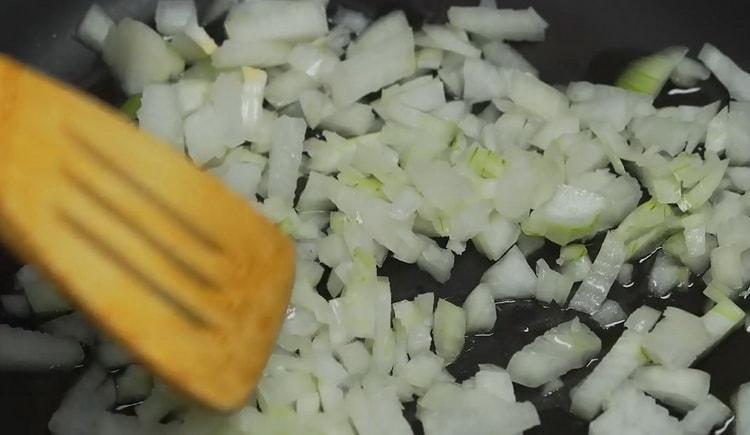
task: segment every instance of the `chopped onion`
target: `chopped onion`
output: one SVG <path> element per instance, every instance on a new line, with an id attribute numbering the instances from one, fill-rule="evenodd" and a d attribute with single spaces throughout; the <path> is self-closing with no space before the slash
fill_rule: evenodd
<path id="1" fill-rule="evenodd" d="M 497 318 L 497 314 L 492 293 L 488 286 L 484 284 L 479 284 L 468 296 L 463 306 L 466 316 L 466 328 L 467 332 L 479 332 L 491 330 L 494 326 Z"/>
<path id="2" fill-rule="evenodd" d="M 526 259 L 517 246 L 514 246 L 497 262 L 484 273 L 481 282 L 487 286 L 495 299 L 503 299 L 526 298 L 533 296 L 535 291 L 537 278 Z"/>
<path id="3" fill-rule="evenodd" d="M 439 299 L 435 310 L 434 319 L 433 334 L 435 342 L 436 353 L 448 363 L 453 362 L 461 352 L 463 348 L 466 329 L 466 314 L 462 308 L 452 304 L 444 299 Z"/>
<path id="4" fill-rule="evenodd" d="M 97 51 L 101 51 L 104 47 L 104 43 L 109 32 L 114 25 L 113 21 L 105 11 L 97 4 L 92 4 L 86 13 L 77 30 L 76 35 L 89 47 Z"/>
<path id="5" fill-rule="evenodd" d="M 531 7 L 524 10 L 499 9 L 483 7 L 467 7 L 451 6 L 448 11 L 448 18 L 451 24 L 459 28 L 489 39 L 537 41 L 544 39 L 547 23 Z"/>
<path id="6" fill-rule="evenodd" d="M 641 350 L 643 336 L 637 332 L 625 331 L 610 350 L 594 368 L 592 372 L 579 384 L 571 391 L 571 412 L 578 416 L 587 420 L 592 420 L 600 411 L 604 403 L 617 388 L 639 367 L 646 363 L 646 359 Z"/>
<path id="7" fill-rule="evenodd" d="M 601 340 L 585 325 L 580 322 L 577 317 L 573 320 L 563 323 L 547 331 L 512 356 L 508 365 L 507 369 L 513 381 L 528 387 L 538 387 L 574 369 L 582 367 L 588 363 L 601 349 Z"/>
<path id="8" fill-rule="evenodd" d="M 632 376 L 634 385 L 651 396 L 684 412 L 691 410 L 707 398 L 710 384 L 710 374 L 699 370 L 687 368 L 668 368 L 660 366 L 650 366 L 639 368 Z"/>
<path id="9" fill-rule="evenodd" d="M 38 332 L 25 330 L 4 325 L 0 325 L 0 367 L 9 370 L 34 371 L 43 371 L 51 369 L 69 369 L 78 365 L 83 359 L 83 351 L 79 344 L 73 340 L 54 336 Z"/>

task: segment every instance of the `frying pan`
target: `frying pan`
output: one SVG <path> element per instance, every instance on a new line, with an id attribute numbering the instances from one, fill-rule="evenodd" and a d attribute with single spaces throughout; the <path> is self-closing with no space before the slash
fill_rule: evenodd
<path id="1" fill-rule="evenodd" d="M 544 0 L 532 4 L 549 23 L 546 42 L 539 44 L 518 44 L 520 51 L 538 68 L 543 79 L 554 84 L 564 84 L 578 79 L 609 84 L 628 62 L 637 57 L 671 45 L 687 45 L 693 56 L 704 42 L 711 42 L 731 57 L 743 68 L 750 69 L 750 1 L 677 0 Z M 124 96 L 100 60 L 72 38 L 76 26 L 93 0 L 1 0 L 0 5 L 0 50 L 114 104 L 122 103 Z M 492 333 L 468 337 L 463 355 L 448 369 L 460 379 L 471 377 L 480 363 L 494 363 L 505 366 L 513 353 L 555 324 L 573 317 L 574 313 L 525 301 L 498 305 L 498 323 Z M 0 372 L 0 433 L 10 435 L 46 435 L 49 417 L 59 404 L 62 395 L 80 372 L 59 372 L 39 374 Z M 461 303 L 491 262 L 472 250 L 457 258 L 451 281 L 441 286 L 428 275 L 389 258 L 381 272 L 390 276 L 395 299 L 411 298 L 420 292 L 433 291 L 455 303 Z M 695 366 L 712 374 L 711 392 L 726 403 L 740 384 L 750 380 L 750 334 L 739 329 Z M 520 400 L 532 400 L 540 412 L 542 425 L 526 433 L 533 434 L 586 434 L 586 424 L 567 413 L 569 388 L 588 373 L 589 367 L 564 375 L 565 388 L 546 397 L 538 391 L 515 386 Z M 699 313 L 704 303 L 700 279 L 696 279 L 690 291 L 671 295 L 668 301 L 647 296 L 645 277 L 651 263 L 647 260 L 636 265 L 637 284 L 630 288 L 615 287 L 611 294 L 629 312 L 644 303 L 660 309 L 669 304 Z M 332 6 L 339 4 L 376 16 L 394 8 L 405 9 L 414 24 L 425 21 L 441 21 L 449 4 L 475 4 L 470 0 L 332 0 Z M 130 16 L 149 21 L 154 13 L 156 0 L 98 0 L 114 18 Z M 728 97 L 720 85 L 711 79 L 698 92 L 682 97 L 660 97 L 657 104 L 703 104 Z M 14 291 L 13 275 L 19 264 L 0 248 L 0 294 Z M 584 319 L 604 339 L 603 355 L 621 332 L 621 326 L 603 330 Z M 18 322 L 0 310 L 0 322 L 32 328 L 40 319 Z M 529 0 L 501 0 L 501 7 L 519 8 L 531 5 Z M 412 404 L 406 406 L 406 412 L 417 433 L 421 433 Z M 554 259 L 558 251 L 549 245 L 534 255 Z M 199 10 L 206 11 L 212 2 L 198 0 Z M 598 243 L 594 240 L 589 253 L 595 255 Z M 211 31 L 221 33 L 220 25 Z"/>

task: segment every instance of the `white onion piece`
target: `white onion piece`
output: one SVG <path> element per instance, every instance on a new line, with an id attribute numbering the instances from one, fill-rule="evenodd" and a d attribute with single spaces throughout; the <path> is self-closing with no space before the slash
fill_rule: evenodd
<path id="1" fill-rule="evenodd" d="M 443 299 L 439 299 L 435 310 L 434 317 L 433 333 L 437 355 L 441 357 L 448 363 L 453 362 L 462 351 L 464 343 L 466 328 L 466 315 L 463 309 Z"/>
<path id="2" fill-rule="evenodd" d="M 560 306 L 565 306 L 571 289 L 574 283 L 572 278 L 551 269 L 543 259 L 538 259 L 536 266 L 536 272 L 538 277 L 535 292 L 535 298 L 540 301 L 547 303 L 554 301 Z"/>
<path id="3" fill-rule="evenodd" d="M 473 238 L 472 240 L 479 251 L 491 260 L 496 261 L 511 247 L 516 243 L 520 234 L 520 229 L 518 225 L 504 218 L 496 213 L 492 213 L 488 225 Z"/>
<path id="4" fill-rule="evenodd" d="M 54 435 L 77 435 L 89 433 L 100 414 L 110 407 L 115 402 L 115 391 L 113 383 L 106 380 L 107 373 L 100 366 L 94 365 L 87 369 L 72 388 L 67 391 L 59 407 L 52 416 L 47 426 Z"/>
<path id="5" fill-rule="evenodd" d="M 324 35 L 328 30 L 325 9 L 319 2 L 307 0 L 299 1 L 282 0 L 270 2 L 249 2 L 233 8 L 224 24 L 228 35 L 230 39 L 234 38 L 245 41 L 264 40 L 299 41 L 313 40 Z"/>
<path id="6" fill-rule="evenodd" d="M 156 29 L 164 35 L 175 35 L 191 24 L 197 24 L 197 9 L 194 0 L 160 0 L 156 6 L 155 19 Z"/>
<path id="7" fill-rule="evenodd" d="M 497 366 L 489 364 L 479 364 L 479 370 L 472 379 L 474 384 L 477 389 L 481 389 L 490 393 L 504 400 L 511 402 L 516 401 L 513 385 L 509 374 L 503 369 Z"/>
<path id="8" fill-rule="evenodd" d="M 478 332 L 489 331 L 494 327 L 497 317 L 493 294 L 487 285 L 483 284 L 479 284 L 468 296 L 465 301 L 463 307 L 466 314 L 466 328 L 467 332 Z"/>
<path id="9" fill-rule="evenodd" d="M 588 363 L 601 349 L 601 340 L 585 325 L 580 322 L 577 317 L 573 320 L 563 323 L 547 331 L 512 356 L 508 365 L 507 369 L 513 381 L 522 385 L 533 388 L 540 386 L 574 369 L 582 367 Z"/>
<path id="10" fill-rule="evenodd" d="M 120 81 L 126 93 L 131 94 L 142 92 L 145 86 L 149 84 L 163 82 L 183 71 L 185 65 L 183 60 L 167 46 L 166 42 L 153 30 L 144 24 L 131 19 L 125 18 L 112 28 L 106 37 L 103 49 L 103 57 Z"/>
<path id="11" fill-rule="evenodd" d="M 426 24 L 422 26 L 422 34 L 418 35 L 415 41 L 416 45 L 423 47 L 434 48 L 452 52 L 470 58 L 479 58 L 482 52 L 474 46 L 468 39 L 468 37 L 464 31 L 455 28 L 442 25 L 434 25 Z"/>
<path id="12" fill-rule="evenodd" d="M 378 435 L 382 433 L 397 435 L 412 435 L 412 430 L 403 415 L 400 402 L 394 391 L 388 388 L 380 389 L 355 387 L 350 389 L 345 398 L 345 405 L 354 426 L 360 435 Z"/>
<path id="13" fill-rule="evenodd" d="M 701 63 L 685 56 L 677 65 L 671 73 L 670 80 L 678 86 L 684 88 L 689 88 L 695 86 L 699 82 L 708 79 L 712 72 Z"/>
<path id="14" fill-rule="evenodd" d="M 511 74 L 509 98 L 516 104 L 522 108 L 546 120 L 549 120 L 557 117 L 568 111 L 569 103 L 565 96 L 553 87 L 543 82 L 530 73 L 524 73 L 515 71 Z"/>
<path id="15" fill-rule="evenodd" d="M 274 41 L 258 40 L 248 41 L 228 39 L 212 53 L 212 61 L 214 66 L 218 68 L 228 68 L 245 66 L 262 67 L 270 67 L 282 65 L 287 62 L 290 53 L 292 49 L 292 45 L 288 43 L 280 41 Z"/>
<path id="16" fill-rule="evenodd" d="M 78 343 L 71 339 L 58 337 L 38 332 L 25 330 L 4 325 L 0 325 L 0 367 L 9 370 L 34 371 L 43 371 L 51 369 L 69 369 L 78 365 L 83 359 L 83 351 Z"/>
<path id="17" fill-rule="evenodd" d="M 137 113 L 140 128 L 151 133 L 170 144 L 180 151 L 184 150 L 184 132 L 181 112 L 176 87 L 168 84 L 151 84 L 144 87 L 140 108 Z"/>
<path id="18" fill-rule="evenodd" d="M 400 375 L 403 379 L 413 386 L 417 388 L 425 389 L 432 385 L 435 378 L 443 368 L 444 364 L 444 360 L 430 351 L 426 351 L 410 359 L 403 368 Z"/>
<path id="19" fill-rule="evenodd" d="M 41 314 L 58 313 L 71 310 L 69 303 L 63 298 L 55 287 L 38 272 L 36 268 L 30 265 L 25 265 L 17 272 L 16 277 L 17 282 L 24 291 L 31 307 L 35 314 Z"/>
<path id="20" fill-rule="evenodd" d="M 591 421 L 600 411 L 605 401 L 636 369 L 647 362 L 641 350 L 641 344 L 643 335 L 629 331 L 625 331 L 610 350 L 594 368 L 592 372 L 579 384 L 571 391 L 571 412 L 577 416 Z"/>
<path id="21" fill-rule="evenodd" d="M 71 338 L 81 343 L 92 346 L 97 336 L 97 331 L 85 320 L 81 314 L 76 312 L 58 317 L 43 324 L 39 327 L 42 331 L 58 337 Z"/>
<path id="22" fill-rule="evenodd" d="M 643 343 L 643 348 L 648 357 L 657 363 L 670 367 L 687 367 L 709 346 L 710 340 L 709 334 L 700 318 L 684 311 L 673 307 L 668 307 L 664 313 L 664 317 L 646 337 Z"/>
<path id="23" fill-rule="evenodd" d="M 157 382 L 154 386 L 149 397 L 135 408 L 135 412 L 139 420 L 144 426 L 151 426 L 156 424 L 173 411 L 183 405 L 183 399 L 179 397 L 173 392 L 161 383 Z"/>
<path id="24" fill-rule="evenodd" d="M 503 399 L 483 388 L 469 388 L 469 385 L 461 386 L 448 383 L 437 383 L 418 401 L 417 410 L 417 416 L 422 423 L 426 435 L 511 435 L 520 433 L 539 424 L 539 417 L 534 407 L 529 402 L 517 403 Z M 468 414 L 472 418 L 465 418 Z"/>
<path id="25" fill-rule="evenodd" d="M 438 70 L 442 62 L 443 56 L 443 51 L 438 49 L 432 48 L 422 48 L 416 51 L 416 57 L 417 69 L 422 70 Z"/>
<path id="26" fill-rule="evenodd" d="M 597 311 L 606 298 L 607 295 L 619 272 L 620 267 L 626 261 L 626 255 L 625 248 L 623 243 L 614 232 L 610 232 L 605 239 L 594 263 L 593 264 L 589 273 L 583 282 L 579 287 L 570 303 L 570 307 L 576 310 L 591 314 Z"/>
<path id="27" fill-rule="evenodd" d="M 651 398 L 631 387 L 620 389 L 609 401 L 610 403 L 605 412 L 589 424 L 589 435 L 623 435 L 629 433 L 657 434 L 670 435 L 681 435 L 682 431 L 677 419 L 669 415 L 668 410 L 660 406 Z"/>
<path id="28" fill-rule="evenodd" d="M 269 197 L 278 197 L 287 205 L 291 207 L 293 203 L 302 151 L 303 142 L 306 129 L 306 125 L 303 120 L 282 116 L 276 123 L 274 131 L 268 169 Z"/>
<path id="29" fill-rule="evenodd" d="M 644 334 L 649 332 L 656 324 L 661 316 L 661 312 L 649 306 L 643 305 L 632 312 L 625 322 L 624 327 L 635 332 Z"/>
<path id="30" fill-rule="evenodd" d="M 132 363 L 132 357 L 128 351 L 119 345 L 111 342 L 103 342 L 98 346 L 96 351 L 97 359 L 105 368 L 113 368 L 125 366 Z"/>
<path id="31" fill-rule="evenodd" d="M 416 68 L 413 34 L 403 13 L 399 11 L 389 14 L 376 22 L 360 36 L 361 42 L 355 46 L 359 48 L 344 61 L 338 64 L 332 73 L 326 79 L 326 83 L 330 86 L 333 99 L 338 106 L 345 106 L 370 93 L 412 74 Z"/>
<path id="32" fill-rule="evenodd" d="M 730 408 L 728 407 L 713 395 L 709 395 L 684 416 L 680 423 L 685 435 L 702 435 L 710 432 L 712 428 L 716 427 L 724 423 L 732 414 Z"/>
<path id="33" fill-rule="evenodd" d="M 697 57 L 711 70 L 711 71 L 727 89 L 732 97 L 739 100 L 750 100 L 750 75 L 739 67 L 729 58 L 720 51 L 713 45 L 705 43 Z"/>
<path id="34" fill-rule="evenodd" d="M 97 4 L 92 4 L 85 14 L 83 19 L 79 25 L 76 34 L 87 46 L 97 51 L 101 51 L 104 47 L 104 43 L 109 32 L 114 25 L 113 21 L 105 11 Z"/>
<path id="35" fill-rule="evenodd" d="M 605 329 L 615 325 L 617 325 L 625 321 L 627 317 L 627 315 L 619 304 L 615 300 L 607 299 L 601 306 L 599 310 L 592 314 L 592 319 L 601 325 Z"/>
<path id="36" fill-rule="evenodd" d="M 750 383 L 745 383 L 740 386 L 734 398 L 735 422 L 736 433 L 745 435 L 750 433 Z"/>
<path id="37" fill-rule="evenodd" d="M 148 395 L 152 388 L 153 384 L 152 378 L 149 372 L 141 366 L 133 364 L 127 367 L 121 375 L 116 378 L 117 394 L 117 403 L 124 404 L 142 400 Z"/>
<path id="38" fill-rule="evenodd" d="M 708 397 L 711 375 L 700 370 L 687 368 L 668 368 L 661 366 L 640 367 L 632 376 L 634 385 L 651 396 L 673 407 L 686 412 L 694 408 Z"/>
<path id="39" fill-rule="evenodd" d="M 481 282 L 489 287 L 495 299 L 503 299 L 526 298 L 533 296 L 535 290 L 537 278 L 524 256 L 518 248 L 514 245 L 502 258 L 486 271 L 482 277 Z"/>
<path id="40" fill-rule="evenodd" d="M 417 261 L 419 268 L 427 272 L 438 282 L 443 283 L 448 281 L 454 262 L 454 256 L 451 250 L 440 248 L 435 241 L 426 237 L 422 236 L 421 239 L 425 242 L 425 246 Z"/>
<path id="41" fill-rule="evenodd" d="M 667 295 L 669 291 L 675 288 L 682 288 L 687 285 L 687 281 L 689 278 L 689 272 L 687 268 L 679 265 L 673 257 L 660 251 L 649 274 L 648 283 L 649 291 L 655 295 L 661 297 Z"/>
<path id="42" fill-rule="evenodd" d="M 475 33 L 486 38 L 517 41 L 538 41 L 544 39 L 547 22 L 539 16 L 533 8 L 521 10 L 487 8 L 483 7 L 463 7 L 453 6 L 448 11 L 448 18 L 451 24 L 470 33 Z"/>
<path id="43" fill-rule="evenodd" d="M 523 72 L 527 72 L 536 75 L 537 71 L 535 67 L 530 64 L 522 55 L 511 46 L 500 41 L 494 40 L 481 45 L 481 49 L 485 59 L 499 67 L 503 67 L 515 69 Z"/>

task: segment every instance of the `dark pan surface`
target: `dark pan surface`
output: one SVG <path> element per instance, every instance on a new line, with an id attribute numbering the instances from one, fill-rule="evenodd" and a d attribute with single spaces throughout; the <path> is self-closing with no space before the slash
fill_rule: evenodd
<path id="1" fill-rule="evenodd" d="M 750 2 L 698 0 L 545 0 L 532 3 L 549 24 L 546 43 L 522 44 L 519 48 L 540 71 L 542 78 L 553 83 L 581 80 L 609 83 L 630 59 L 672 45 L 688 45 L 694 56 L 704 41 L 712 42 L 746 69 L 750 69 Z M 122 102 L 123 96 L 96 57 L 72 38 L 75 27 L 92 0 L 5 0 L 0 3 L 0 51 L 14 56 L 115 104 Z M 551 326 L 572 317 L 572 313 L 530 302 L 498 305 L 499 319 L 493 334 L 467 338 L 465 352 L 450 370 L 459 378 L 470 377 L 477 369 L 477 363 L 492 362 L 505 366 L 512 354 Z M 48 418 L 59 403 L 60 397 L 78 373 L 30 374 L 0 372 L 0 433 L 10 435 L 46 435 Z M 460 303 L 477 283 L 490 262 L 471 249 L 457 260 L 451 280 L 442 286 L 423 273 L 392 260 L 387 260 L 382 272 L 391 277 L 394 296 L 399 299 L 410 298 L 419 292 L 436 291 L 438 295 Z M 750 381 L 750 335 L 742 330 L 733 334 L 696 366 L 712 374 L 712 393 L 727 402 L 739 384 Z M 585 424 L 567 414 L 567 388 L 544 398 L 539 391 L 516 388 L 520 399 L 534 401 L 540 411 L 543 425 L 527 433 L 536 434 L 586 434 Z M 423 20 L 440 21 L 448 4 L 473 4 L 467 0 L 340 0 L 341 4 L 375 15 L 397 7 L 406 9 L 415 23 Z M 641 281 L 631 289 L 615 288 L 612 294 L 629 311 L 644 303 L 660 308 L 670 303 L 699 313 L 703 304 L 699 283 L 689 292 L 675 295 L 668 301 L 646 297 L 642 278 L 650 266 L 648 261 L 637 267 Z M 100 0 L 100 4 L 114 17 L 133 16 L 146 19 L 153 15 L 156 0 Z M 708 82 L 701 92 L 679 100 L 663 98 L 664 103 L 703 104 L 727 96 L 716 82 Z M 0 251 L 0 294 L 14 290 L 12 276 L 17 266 L 10 256 Z M 622 331 L 617 327 L 605 331 L 597 330 L 607 349 Z M 588 372 L 584 369 L 565 375 L 566 386 L 573 384 Z M 528 7 L 532 1 L 502 0 L 501 7 Z M 538 254 L 554 259 L 557 249 L 547 248 Z M 0 323 L 12 322 L 0 309 Z M 210 2 L 198 0 L 204 10 Z M 407 413 L 413 413 L 413 406 L 407 406 Z M 33 326 L 33 322 L 13 325 Z"/>

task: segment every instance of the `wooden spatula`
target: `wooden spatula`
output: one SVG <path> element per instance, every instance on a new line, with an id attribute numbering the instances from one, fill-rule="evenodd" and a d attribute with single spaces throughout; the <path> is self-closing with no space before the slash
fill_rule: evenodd
<path id="1" fill-rule="evenodd" d="M 271 351 L 284 316 L 293 276 L 293 247 L 288 239 L 244 200 L 225 189 L 221 183 L 189 163 L 183 155 L 143 133 L 107 107 L 6 58 L 0 57 L 0 238 L 23 259 L 38 266 L 85 313 L 176 389 L 215 409 L 228 410 L 241 405 L 257 381 Z"/>

